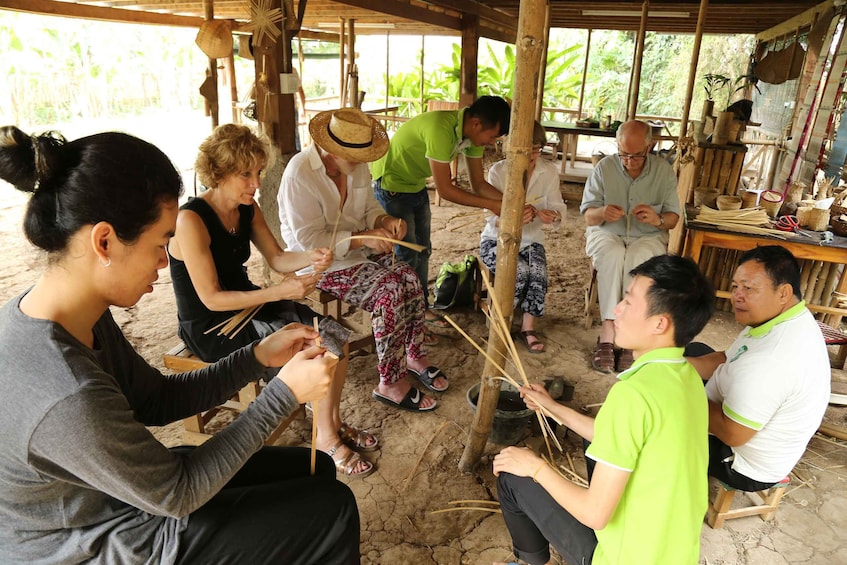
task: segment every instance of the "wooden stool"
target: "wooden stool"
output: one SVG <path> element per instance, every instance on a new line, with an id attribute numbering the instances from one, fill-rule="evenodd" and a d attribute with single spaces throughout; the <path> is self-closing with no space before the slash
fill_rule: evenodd
<path id="1" fill-rule="evenodd" d="M 847 358 L 847 335 L 839 330 L 820 321 L 816 321 L 821 331 L 827 346 L 838 346 L 837 354 L 835 358 L 830 359 L 831 367 L 838 369 L 843 369 Z"/>
<path id="2" fill-rule="evenodd" d="M 592 327 L 595 316 L 599 316 L 599 303 L 597 285 L 597 272 L 592 265 L 591 269 L 589 281 L 585 289 L 584 296 L 584 326 L 586 330 Z"/>
<path id="3" fill-rule="evenodd" d="M 314 309 L 325 317 L 331 317 L 354 333 L 348 345 L 351 353 L 359 350 L 372 351 L 375 344 L 370 313 L 360 308 L 356 308 L 348 304 L 344 303 L 333 295 L 320 289 L 315 289 L 305 298 L 318 307 Z M 342 311 L 342 304 L 347 306 L 346 316 Z"/>
<path id="4" fill-rule="evenodd" d="M 765 521 L 770 521 L 773 517 L 780 502 L 786 491 L 786 487 L 790 484 L 790 476 L 785 478 L 767 490 L 750 493 L 757 495 L 763 503 L 741 508 L 730 509 L 737 490 L 718 480 L 718 493 L 714 502 L 709 505 L 706 518 L 708 525 L 714 529 L 721 528 L 725 520 L 749 516 L 758 515 Z"/>
<path id="5" fill-rule="evenodd" d="M 232 410 L 239 413 L 246 409 L 262 390 L 257 380 L 245 386 L 223 404 L 205 411 L 183 419 L 183 442 L 188 445 L 199 445 L 211 438 L 212 434 L 205 429 L 213 417 L 222 410 Z M 163 360 L 166 367 L 175 371 L 182 372 L 203 368 L 209 364 L 199 359 L 181 342 L 163 355 Z M 280 424 L 265 441 L 265 445 L 273 445 L 280 435 L 287 427 L 303 410 L 302 405 L 284 420 Z"/>

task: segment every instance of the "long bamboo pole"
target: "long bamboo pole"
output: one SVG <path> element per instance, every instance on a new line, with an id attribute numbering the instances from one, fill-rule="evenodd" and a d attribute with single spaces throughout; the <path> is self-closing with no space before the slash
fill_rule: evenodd
<path id="1" fill-rule="evenodd" d="M 535 114 L 536 120 L 542 121 L 542 113 L 546 75 L 550 33 L 551 7 L 548 3 L 545 13 L 544 27 L 545 31 L 545 37 L 543 51 L 541 59 L 538 88 L 537 93 Z"/>
<path id="2" fill-rule="evenodd" d="M 219 107 L 217 61 L 216 59 L 210 58 L 208 61 L 208 70 L 211 82 L 214 86 L 214 91 L 215 95 L 213 100 L 208 100 L 212 129 L 216 128 L 219 124 Z M 214 4 L 213 0 L 204 0 L 203 4 L 204 14 L 204 20 L 209 21 L 214 20 Z"/>
<path id="3" fill-rule="evenodd" d="M 541 55 L 544 42 L 544 22 L 546 7 L 546 0 L 529 0 L 521 2 L 518 23 L 515 83 L 516 87 L 511 112 L 510 142 L 507 152 L 507 181 L 502 203 L 497 252 L 495 293 L 500 311 L 511 313 L 515 286 L 517 259 L 521 237 L 521 223 L 528 179 L 528 169 L 531 152 L 531 141 Z M 487 360 L 482 372 L 477 407 L 459 467 L 462 471 L 469 472 L 477 465 L 489 435 L 499 395 L 499 382 L 495 379 L 498 375 L 491 362 Z M 488 348 L 489 358 L 500 359 L 505 355 L 506 346 L 497 334 L 493 323 L 489 331 Z"/>
<path id="4" fill-rule="evenodd" d="M 681 140 L 686 136 L 687 128 L 693 95 L 693 88 L 696 77 L 696 73 L 699 60 L 699 56 L 702 40 L 703 29 L 708 7 L 708 0 L 701 0 L 698 14 L 691 60 L 683 112 L 681 118 L 679 137 L 681 147 Z"/>
<path id="5" fill-rule="evenodd" d="M 592 29 L 590 27 L 587 31 L 587 36 L 582 76 L 577 112 L 577 119 L 582 119 L 583 104 L 584 100 L 585 88 L 587 77 L 592 33 Z M 564 155 L 562 159 L 565 159 Z"/>
<path id="6" fill-rule="evenodd" d="M 635 119 L 637 110 L 640 85 L 641 72 L 648 15 L 649 1 L 644 0 L 642 6 L 642 12 L 635 50 L 636 54 L 632 73 L 631 88 L 630 106 L 628 114 L 628 119 Z"/>

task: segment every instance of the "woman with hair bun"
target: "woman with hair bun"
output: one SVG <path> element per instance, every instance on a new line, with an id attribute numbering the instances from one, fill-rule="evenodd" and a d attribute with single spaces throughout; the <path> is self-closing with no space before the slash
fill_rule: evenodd
<path id="1" fill-rule="evenodd" d="M 138 356 L 111 316 L 109 306 L 131 307 L 152 288 L 160 270 L 167 265 L 166 247 L 174 231 L 182 186 L 178 172 L 162 152 L 140 139 L 121 133 L 102 133 L 67 142 L 56 133 L 30 137 L 14 126 L 0 127 L 0 177 L 31 196 L 23 223 L 27 239 L 47 253 L 48 264 L 35 285 L 0 308 L 0 387 L 11 401 L 0 406 L 0 538 L 0 562 L 75 563 L 359 563 L 359 518 L 351 490 L 337 481 L 330 457 L 320 454 L 315 475 L 310 477 L 308 449 L 261 446 L 264 440 L 300 403 L 324 397 L 336 362 L 315 344 L 316 332 L 305 325 L 288 327 L 236 351 L 214 365 L 178 375 L 163 375 Z M 283 367 L 241 417 L 198 448 L 166 449 L 145 427 L 163 425 L 218 405 L 268 367 Z"/>

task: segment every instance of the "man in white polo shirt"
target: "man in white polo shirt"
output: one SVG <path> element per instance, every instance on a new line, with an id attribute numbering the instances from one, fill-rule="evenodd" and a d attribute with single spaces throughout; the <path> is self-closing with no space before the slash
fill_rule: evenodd
<path id="1" fill-rule="evenodd" d="M 709 401 L 710 460 L 709 473 L 732 487 L 747 491 L 763 490 L 782 480 L 793 468 L 802 455 L 809 440 L 821 423 L 830 396 L 830 369 L 827 351 L 821 332 L 801 297 L 799 265 L 791 253 L 780 246 L 763 246 L 748 251 L 741 256 L 732 280 L 732 298 L 736 321 L 746 326 L 728 350 L 689 359 L 704 379 L 708 379 L 706 390 Z"/>

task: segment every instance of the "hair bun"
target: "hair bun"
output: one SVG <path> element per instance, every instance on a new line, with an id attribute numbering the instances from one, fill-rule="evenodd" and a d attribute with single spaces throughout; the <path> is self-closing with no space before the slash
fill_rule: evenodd
<path id="1" fill-rule="evenodd" d="M 0 130 L 0 177 L 13 185 L 19 190 L 27 192 L 34 192 L 48 179 L 53 175 L 53 165 L 57 159 L 56 149 L 65 143 L 65 139 L 56 132 L 48 132 L 35 136 L 30 136 L 15 126 L 2 126 Z"/>

